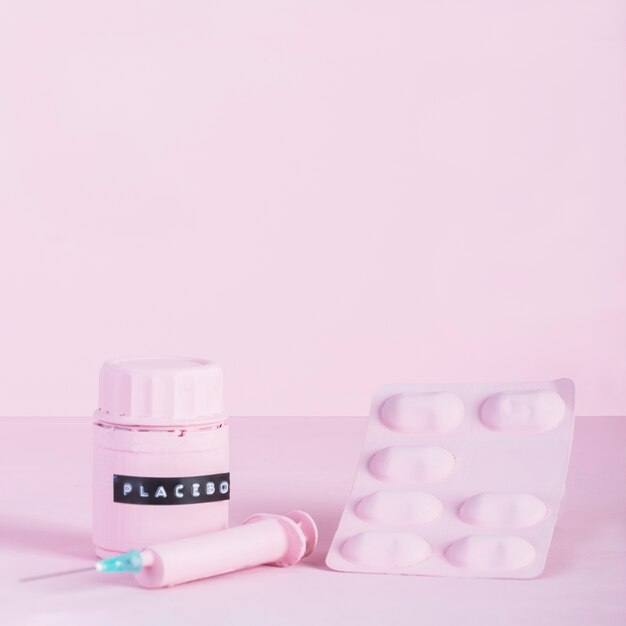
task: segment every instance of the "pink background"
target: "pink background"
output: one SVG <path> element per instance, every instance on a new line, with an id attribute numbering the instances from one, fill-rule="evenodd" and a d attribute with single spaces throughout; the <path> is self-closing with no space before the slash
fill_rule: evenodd
<path id="1" fill-rule="evenodd" d="M 228 408 L 237 415 L 346 415 L 367 413 L 371 392 L 383 382 L 550 378 L 568 376 L 578 383 L 578 414 L 626 414 L 626 228 L 625 3 L 616 1 L 328 2 L 113 2 L 0 0 L 0 347 L 0 413 L 19 415 L 85 415 L 96 407 L 98 366 L 106 357 L 166 353 L 206 356 L 221 361 L 226 373 Z"/>

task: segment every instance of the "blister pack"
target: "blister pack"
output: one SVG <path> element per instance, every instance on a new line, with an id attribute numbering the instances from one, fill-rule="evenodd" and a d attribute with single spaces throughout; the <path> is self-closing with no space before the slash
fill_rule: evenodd
<path id="1" fill-rule="evenodd" d="M 567 378 L 553 381 L 498 384 L 391 385 L 380 390 L 373 398 L 365 442 L 350 495 L 325 563 L 332 569 L 339 571 L 470 577 L 529 578 L 538 576 L 544 569 L 565 484 L 574 427 L 574 383 Z"/>

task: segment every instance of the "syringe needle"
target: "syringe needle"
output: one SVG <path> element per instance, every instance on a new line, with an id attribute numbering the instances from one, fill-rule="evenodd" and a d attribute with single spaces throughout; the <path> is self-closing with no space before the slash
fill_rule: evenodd
<path id="1" fill-rule="evenodd" d="M 97 571 L 93 565 L 89 567 L 76 569 L 72 570 L 68 570 L 64 571 L 41 575 L 33 576 L 20 579 L 19 582 L 30 582 L 32 581 L 50 578 L 67 575 L 71 574 L 80 573 L 91 571 Z"/>
<path id="2" fill-rule="evenodd" d="M 140 550 L 131 550 L 125 553 L 99 560 L 93 566 L 82 568 L 23 578 L 18 582 L 27 582 L 77 573 L 81 573 L 90 571 L 94 571 L 107 573 L 112 572 L 139 572 L 142 568 L 144 564 L 144 559 Z"/>

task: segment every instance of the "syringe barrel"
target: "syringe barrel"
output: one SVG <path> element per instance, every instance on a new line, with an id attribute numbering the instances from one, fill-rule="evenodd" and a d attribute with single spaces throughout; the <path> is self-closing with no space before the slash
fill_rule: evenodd
<path id="1" fill-rule="evenodd" d="M 169 586 L 264 564 L 291 565 L 313 550 L 317 537 L 315 524 L 307 514 L 295 511 L 287 516 L 269 515 L 257 515 L 246 521 L 244 525 L 224 530 L 150 546 L 145 550 L 147 565 L 134 576 L 141 586 L 152 588 Z"/>

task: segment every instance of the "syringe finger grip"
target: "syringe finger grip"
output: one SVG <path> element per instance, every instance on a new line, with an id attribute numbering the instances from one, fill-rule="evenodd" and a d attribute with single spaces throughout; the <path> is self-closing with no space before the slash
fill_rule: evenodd
<path id="1" fill-rule="evenodd" d="M 250 517 L 243 525 L 224 530 L 150 546 L 143 552 L 145 567 L 134 575 L 141 586 L 152 588 L 169 586 L 264 564 L 284 566 L 294 564 L 313 550 L 317 540 L 317 532 L 314 521 L 305 513 L 297 511 L 284 516 L 263 514 Z"/>

